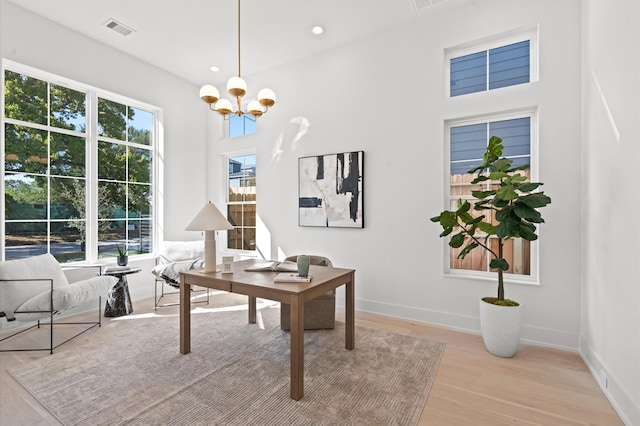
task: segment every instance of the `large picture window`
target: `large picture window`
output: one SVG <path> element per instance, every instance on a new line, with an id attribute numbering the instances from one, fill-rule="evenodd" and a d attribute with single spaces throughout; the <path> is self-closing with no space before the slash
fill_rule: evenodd
<path id="1" fill-rule="evenodd" d="M 116 244 L 127 246 L 131 255 L 150 252 L 152 247 L 153 211 L 151 202 L 153 193 L 154 132 L 156 117 L 153 108 L 124 100 L 112 101 L 95 89 L 56 77 L 35 70 L 5 67 L 4 72 L 4 185 L 3 189 L 4 203 L 3 259 L 23 258 L 49 252 L 61 262 L 93 260 L 117 255 Z M 96 135 L 88 129 L 97 129 Z"/>
<path id="2" fill-rule="evenodd" d="M 470 184 L 476 175 L 467 173 L 469 170 L 483 163 L 482 158 L 491 135 L 502 138 L 504 146 L 503 156 L 512 159 L 514 167 L 527 164 L 531 166 L 524 173 L 530 181 L 535 160 L 533 156 L 535 143 L 534 133 L 535 125 L 535 113 L 526 113 L 469 121 L 459 121 L 448 123 L 449 157 L 449 173 L 448 208 L 455 209 L 459 199 L 468 201 L 473 205 L 474 199 L 471 194 L 471 190 L 488 190 L 492 182 L 488 181 L 474 185 Z M 511 268 L 507 272 L 513 280 L 532 281 L 535 277 L 537 258 L 531 242 L 518 238 L 507 241 L 504 248 L 505 256 Z M 489 265 L 492 255 L 484 249 L 474 250 L 463 259 L 457 259 L 460 249 L 453 249 L 447 245 L 449 263 L 447 272 L 481 275 L 491 272 Z M 484 214 L 488 218 L 492 218 L 493 211 L 484 211 L 477 214 Z M 497 245 L 497 241 L 490 241 L 492 245 Z"/>

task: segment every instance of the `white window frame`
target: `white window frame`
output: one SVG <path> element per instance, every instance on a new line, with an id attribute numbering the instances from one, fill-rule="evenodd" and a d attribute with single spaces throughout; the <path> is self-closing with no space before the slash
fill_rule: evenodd
<path id="1" fill-rule="evenodd" d="M 451 128 L 454 127 L 529 117 L 530 121 L 530 179 L 533 183 L 538 180 L 538 113 L 537 108 L 524 108 L 470 117 L 449 120 L 445 121 L 445 157 L 444 196 L 443 205 L 445 210 L 451 210 L 451 201 L 460 197 L 451 197 L 450 190 L 450 167 L 451 163 L 450 154 L 450 142 Z M 460 278 L 467 278 L 479 280 L 496 281 L 496 272 L 455 269 L 451 269 L 451 248 L 448 244 L 449 238 L 443 238 L 443 269 L 445 277 Z M 539 285 L 539 250 L 538 241 L 530 241 L 530 275 L 510 274 L 504 273 L 504 282 L 522 284 Z"/>
<path id="2" fill-rule="evenodd" d="M 224 164 L 224 203 L 224 215 L 227 219 L 228 205 L 230 204 L 229 199 L 229 159 L 233 157 L 252 155 L 256 155 L 256 170 L 257 168 L 257 160 L 258 156 L 255 149 L 249 149 L 238 151 L 228 152 L 223 154 Z M 228 236 L 224 235 L 224 246 L 226 251 L 242 258 L 251 258 L 256 257 L 258 250 L 256 241 L 256 250 L 249 250 L 230 248 L 228 245 Z M 256 207 L 257 205 L 258 183 L 258 174 L 256 171 Z M 258 224 L 256 223 L 256 240 L 257 238 L 257 232 Z M 258 221 L 257 210 L 256 212 L 256 221 Z"/>
<path id="3" fill-rule="evenodd" d="M 489 50 L 525 41 L 529 41 L 530 77 L 529 84 L 538 81 L 539 77 L 538 57 L 539 33 L 537 26 L 531 26 L 484 38 L 470 43 L 466 43 L 450 47 L 445 49 L 445 84 L 446 96 L 451 99 L 476 95 L 480 93 L 492 92 L 496 90 L 513 88 L 521 85 L 508 86 L 495 89 L 488 89 L 481 91 L 458 96 L 451 96 L 451 68 L 450 63 L 451 59 L 471 54 Z M 487 71 L 487 78 L 489 78 L 488 69 Z"/>
<path id="4" fill-rule="evenodd" d="M 153 256 L 159 237 L 159 219 L 162 215 L 161 204 L 158 195 L 164 192 L 159 178 L 160 162 L 161 158 L 159 154 L 163 145 L 163 120 L 162 108 L 133 99 L 39 69 L 3 58 L 0 77 L 3 89 L 0 98 L 2 133 L 0 151 L 4 153 L 4 132 L 5 122 L 13 122 L 13 120 L 6 120 L 4 115 L 4 72 L 8 70 L 78 91 L 85 92 L 87 101 L 85 114 L 87 122 L 86 135 L 87 142 L 86 159 L 86 174 L 87 194 L 86 219 L 87 223 L 86 244 L 86 260 L 80 263 L 94 263 L 98 261 L 108 261 L 112 258 L 104 258 L 98 259 L 97 204 L 97 189 L 98 185 L 97 172 L 98 162 L 97 101 L 98 97 L 121 103 L 133 107 L 152 112 L 154 121 L 151 147 L 152 155 L 152 221 L 153 225 L 152 238 L 152 248 L 150 253 L 139 255 L 140 259 L 146 256 Z M 0 223 L 0 254 L 3 261 L 5 257 L 5 223 L 4 218 Z M 5 205 L 5 198 L 4 185 L 0 185 L 0 207 L 4 213 Z M 3 183 L 5 178 L 4 166 L 0 172 Z M 62 129 L 55 129 L 64 133 L 70 133 Z"/>

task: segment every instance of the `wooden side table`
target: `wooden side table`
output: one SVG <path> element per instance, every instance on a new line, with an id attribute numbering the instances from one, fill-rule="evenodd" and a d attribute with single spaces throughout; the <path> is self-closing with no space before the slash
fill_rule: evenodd
<path id="1" fill-rule="evenodd" d="M 104 316 L 107 317 L 117 317 L 126 315 L 132 313 L 133 309 L 127 282 L 127 275 L 140 272 L 142 268 L 111 269 L 113 270 L 107 269 L 102 273 L 105 275 L 116 276 L 119 280 L 110 291 L 106 301 Z"/>

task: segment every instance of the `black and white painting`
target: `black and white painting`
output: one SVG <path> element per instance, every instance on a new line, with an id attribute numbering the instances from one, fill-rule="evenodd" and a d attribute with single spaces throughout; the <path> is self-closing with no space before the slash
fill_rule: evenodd
<path id="1" fill-rule="evenodd" d="M 363 207 L 363 181 L 364 151 L 351 152 L 299 158 L 299 226 L 340 227 L 364 228 Z"/>

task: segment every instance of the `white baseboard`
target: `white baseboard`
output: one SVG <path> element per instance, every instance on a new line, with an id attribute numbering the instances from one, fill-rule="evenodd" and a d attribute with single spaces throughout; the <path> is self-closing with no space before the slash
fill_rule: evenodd
<path id="1" fill-rule="evenodd" d="M 413 320 L 450 328 L 455 330 L 477 334 L 480 334 L 480 321 L 478 316 L 464 315 L 392 304 L 356 299 L 356 310 Z M 562 331 L 531 326 L 523 324 L 521 337 L 522 343 L 548 347 L 577 352 L 578 348 L 578 335 Z M 337 302 L 340 306 L 344 306 L 344 298 L 338 297 Z"/>
<path id="2" fill-rule="evenodd" d="M 581 338 L 579 353 L 601 389 L 625 424 L 629 426 L 636 425 L 640 425 L 640 402 L 633 399 L 619 381 L 603 363 L 595 352 L 593 352 L 585 340 Z"/>

